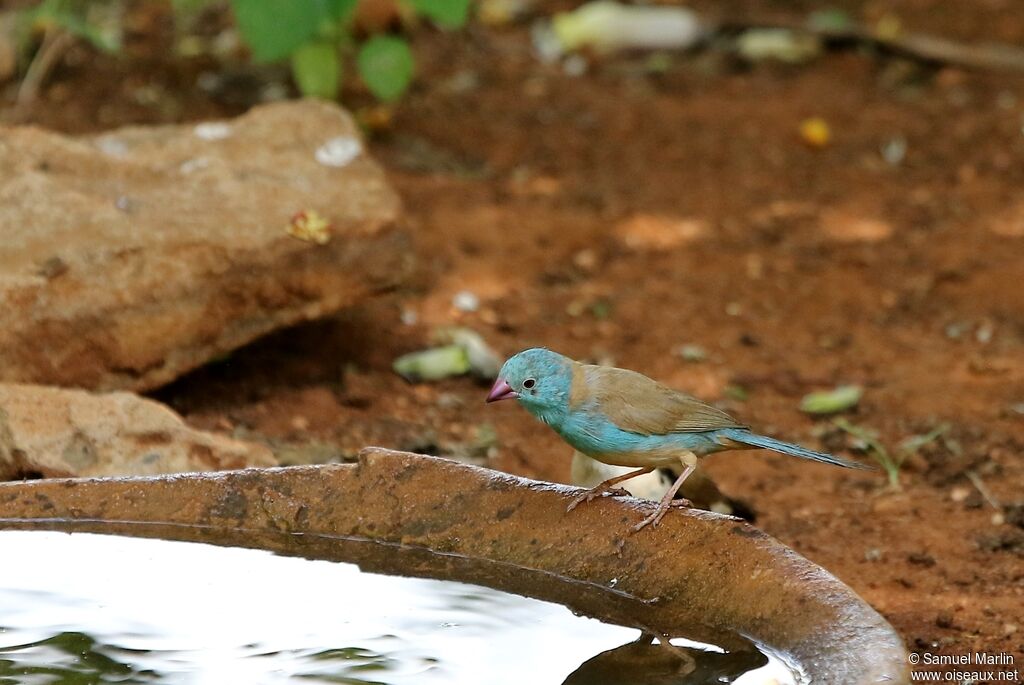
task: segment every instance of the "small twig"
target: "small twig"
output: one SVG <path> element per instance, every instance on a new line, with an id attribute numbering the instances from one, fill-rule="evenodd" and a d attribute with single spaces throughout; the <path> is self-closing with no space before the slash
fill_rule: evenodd
<path id="1" fill-rule="evenodd" d="M 1011 46 L 998 44 L 980 44 L 976 45 L 959 43 L 948 39 L 917 33 L 906 33 L 890 39 L 873 38 L 880 46 L 921 59 L 956 65 L 971 69 L 1009 71 L 1024 71 L 1024 51 Z"/>
<path id="2" fill-rule="evenodd" d="M 46 28 L 41 44 L 31 62 L 19 87 L 17 95 L 17 106 L 22 107 L 27 106 L 34 102 L 45 80 L 59 61 L 74 42 L 74 37 L 62 28 L 52 25 Z"/>
<path id="3" fill-rule="evenodd" d="M 818 27 L 797 21 L 781 20 L 722 21 L 718 30 L 733 31 L 762 28 L 775 28 L 801 32 L 815 36 L 825 42 L 870 45 L 920 61 L 947 64 L 971 69 L 984 70 L 1024 72 L 1024 50 L 1006 44 L 967 44 L 928 34 L 901 31 L 891 36 L 879 34 L 867 26 L 856 24 L 845 27 Z"/>
<path id="4" fill-rule="evenodd" d="M 968 478 L 976 488 L 988 504 L 997 510 L 1002 510 L 1002 506 L 999 502 L 987 487 L 980 477 L 974 471 L 968 470 L 966 474 Z"/>

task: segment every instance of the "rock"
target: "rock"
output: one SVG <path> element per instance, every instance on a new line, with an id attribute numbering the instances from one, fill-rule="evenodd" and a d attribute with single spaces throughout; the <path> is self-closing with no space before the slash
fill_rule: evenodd
<path id="1" fill-rule="evenodd" d="M 657 505 L 632 498 L 600 498 L 565 512 L 579 490 L 425 456 L 369 448 L 360 454 L 358 464 L 266 469 L 157 478 L 51 480 L 0 484 L 0 528 L 40 528 L 112 534 L 147 535 L 225 545 L 263 548 L 286 554 L 359 564 L 364 571 L 438 578 L 493 587 L 549 601 L 564 601 L 574 611 L 614 624 L 718 645 L 734 660 L 756 643 L 783 655 L 813 683 L 909 683 L 908 654 L 896 630 L 837 578 L 745 522 L 697 510 L 672 508 L 660 523 L 631 536 L 628 531 Z M 619 682 L 656 682 L 630 673 Z M 685 682 L 677 677 L 657 682 Z"/>
<path id="2" fill-rule="evenodd" d="M 821 226 L 826 236 L 838 242 L 847 243 L 871 243 L 883 241 L 891 237 L 893 230 L 892 224 L 880 219 L 862 215 L 854 211 L 843 209 L 827 209 L 821 213 Z"/>
<path id="3" fill-rule="evenodd" d="M 125 392 L 102 394 L 32 385 L 0 384 L 0 481 L 38 475 L 45 477 L 150 475 L 166 473 L 206 471 L 277 465 L 269 448 L 191 429 L 165 405 Z"/>
<path id="4" fill-rule="evenodd" d="M 97 389 L 146 389 L 159 386 L 274 329 L 333 313 L 398 283 L 410 269 L 406 237 L 395 225 L 401 207 L 378 165 L 366 156 L 351 117 L 334 105 L 307 101 L 264 105 L 235 120 L 169 127 L 127 128 L 94 137 L 71 138 L 31 127 L 0 128 L 0 301 L 0 381 L 71 385 Z M 295 215 L 314 212 L 328 222 L 326 240 L 301 240 L 289 234 Z"/>
<path id="5" fill-rule="evenodd" d="M 990 220 L 989 228 L 992 232 L 1002 237 L 1017 238 L 1024 236 L 1024 203 L 1016 203 L 998 214 Z"/>
<path id="6" fill-rule="evenodd" d="M 616 228 L 616 236 L 628 248 L 639 251 L 668 251 L 692 242 L 706 235 L 710 231 L 706 220 L 646 214 L 636 214 L 621 222 Z"/>

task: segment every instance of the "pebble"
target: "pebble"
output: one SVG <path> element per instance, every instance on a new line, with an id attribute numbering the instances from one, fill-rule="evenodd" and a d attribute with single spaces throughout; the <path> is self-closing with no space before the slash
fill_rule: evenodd
<path id="1" fill-rule="evenodd" d="M 891 224 L 880 219 L 864 216 L 852 211 L 837 209 L 833 209 L 822 212 L 821 221 L 822 229 L 827 236 L 839 242 L 852 243 L 870 243 L 882 241 L 889 238 L 893 232 Z"/>
<path id="2" fill-rule="evenodd" d="M 562 64 L 563 71 L 567 76 L 574 77 L 579 77 L 585 75 L 589 67 L 589 64 L 586 58 L 578 54 L 572 54 L 565 58 Z"/>
<path id="3" fill-rule="evenodd" d="M 990 321 L 985 321 L 980 325 L 975 334 L 975 337 L 978 343 L 987 344 L 993 339 L 994 333 L 994 326 Z"/>
<path id="4" fill-rule="evenodd" d="M 692 242 L 708 234 L 709 227 L 706 221 L 699 219 L 646 214 L 637 214 L 621 222 L 616 228 L 616 236 L 627 247 L 635 250 L 668 251 Z"/>
<path id="5" fill-rule="evenodd" d="M 465 404 L 464 400 L 456 394 L 449 392 L 442 392 L 437 398 L 437 406 L 442 409 L 455 409 L 463 407 Z"/>
<path id="6" fill-rule="evenodd" d="M 213 141 L 225 139 L 231 136 L 232 132 L 231 126 L 227 123 L 223 122 L 203 122 L 195 126 L 193 130 L 194 135 L 202 140 Z"/>
<path id="7" fill-rule="evenodd" d="M 895 136 L 884 143 L 881 149 L 881 155 L 886 162 L 893 166 L 898 166 L 905 158 L 908 146 L 906 139 L 902 136 Z"/>
<path id="8" fill-rule="evenodd" d="M 951 322 L 944 327 L 944 332 L 947 338 L 955 340 L 961 338 L 965 332 L 969 329 L 970 325 L 968 322 L 960 321 L 955 322 Z"/>
<path id="9" fill-rule="evenodd" d="M 123 141 L 113 136 L 106 135 L 96 139 L 95 144 L 98 149 L 104 154 L 111 157 L 120 158 L 126 156 L 129 150 L 127 144 Z"/>
<path id="10" fill-rule="evenodd" d="M 1013 238 L 1024 237 L 1024 202 L 1019 202 L 1005 211 L 998 214 L 990 221 L 989 228 L 992 232 L 1003 237 L 1009 237 Z"/>
<path id="11" fill-rule="evenodd" d="M 799 130 L 801 139 L 808 145 L 815 148 L 825 148 L 831 141 L 831 131 L 827 122 L 821 118 L 815 117 L 804 120 L 800 123 Z"/>
<path id="12" fill-rule="evenodd" d="M 596 252 L 590 248 L 581 250 L 573 255 L 572 261 L 575 266 L 585 273 L 589 273 L 594 271 L 598 264 L 598 258 Z"/>
<path id="13" fill-rule="evenodd" d="M 686 361 L 691 362 L 699 362 L 705 360 L 707 356 L 705 349 L 699 345 L 693 344 L 685 344 L 678 347 L 675 351 L 676 354 Z"/>
<path id="14" fill-rule="evenodd" d="M 459 311 L 469 313 L 477 311 L 480 305 L 479 297 L 474 293 L 467 290 L 457 292 L 453 297 L 452 302 L 453 307 Z"/>
<path id="15" fill-rule="evenodd" d="M 210 164 L 210 160 L 205 157 L 199 157 L 187 160 L 179 166 L 179 170 L 183 175 L 187 175 L 193 172 L 207 168 Z"/>
<path id="16" fill-rule="evenodd" d="M 358 157 L 362 152 L 362 145 L 357 138 L 345 136 L 338 136 L 327 141 L 316 150 L 314 155 L 317 162 L 323 165 L 338 168 L 346 166 Z"/>

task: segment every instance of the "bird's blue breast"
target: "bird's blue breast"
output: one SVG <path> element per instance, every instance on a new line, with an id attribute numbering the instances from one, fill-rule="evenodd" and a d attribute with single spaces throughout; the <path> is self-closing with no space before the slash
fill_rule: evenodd
<path id="1" fill-rule="evenodd" d="M 721 431 L 684 432 L 661 435 L 645 435 L 623 430 L 598 411 L 570 411 L 560 424 L 552 426 L 566 442 L 585 455 L 606 463 L 628 466 L 638 466 L 678 464 L 681 453 L 690 452 L 700 456 L 727 448 L 719 440 Z"/>

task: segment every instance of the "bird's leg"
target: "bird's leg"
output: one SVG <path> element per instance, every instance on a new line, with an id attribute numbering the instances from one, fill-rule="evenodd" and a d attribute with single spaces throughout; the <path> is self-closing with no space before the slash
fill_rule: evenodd
<path id="1" fill-rule="evenodd" d="M 628 644 L 640 646 L 653 646 L 655 639 L 657 639 L 659 647 L 665 651 L 673 658 L 679 661 L 679 666 L 675 675 L 687 675 L 693 672 L 696 668 L 696 662 L 694 658 L 686 649 L 672 644 L 668 635 L 660 632 L 647 632 L 645 629 L 638 638 L 633 642 Z"/>
<path id="2" fill-rule="evenodd" d="M 606 480 L 594 487 L 585 491 L 576 497 L 567 508 L 567 512 L 573 510 L 581 503 L 585 501 L 589 502 L 597 497 L 602 496 L 610 490 L 617 484 L 635 477 L 649 473 L 656 467 L 651 466 L 642 468 Z"/>
<path id="3" fill-rule="evenodd" d="M 668 491 L 664 495 L 654 513 L 653 513 L 638 524 L 632 528 L 632 532 L 638 532 L 648 525 L 652 524 L 656 527 L 672 503 L 673 499 L 685 480 L 688 478 L 695 469 L 697 464 L 697 457 L 692 453 L 688 453 L 680 459 L 686 467 Z"/>
<path id="4" fill-rule="evenodd" d="M 696 662 L 693 656 L 684 649 L 671 643 L 668 635 L 658 634 L 658 642 L 661 647 L 670 653 L 674 657 L 680 661 L 680 665 L 677 671 L 677 675 L 687 675 L 696 669 Z"/>

